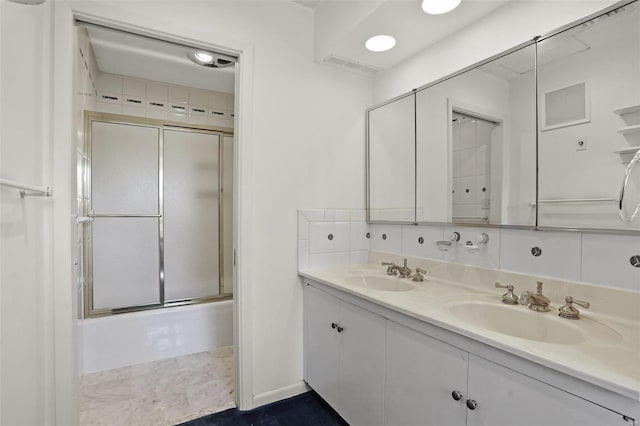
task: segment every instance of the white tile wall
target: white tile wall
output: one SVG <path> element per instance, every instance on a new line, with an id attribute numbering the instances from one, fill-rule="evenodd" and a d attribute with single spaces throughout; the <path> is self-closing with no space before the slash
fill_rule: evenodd
<path id="1" fill-rule="evenodd" d="M 585 282 L 640 291 L 640 269 L 630 265 L 630 257 L 640 254 L 640 236 L 552 231 L 541 231 L 445 225 L 400 225 L 366 224 L 366 210 L 311 209 L 298 211 L 298 270 L 336 265 L 367 263 L 369 250 L 396 253 L 400 255 L 421 257 L 486 268 L 531 274 L 538 276 Z M 444 253 L 435 246 L 435 241 L 448 240 L 454 231 L 461 234 L 460 242 Z M 467 241 L 476 246 L 482 232 L 489 236 L 489 242 L 484 246 L 469 249 L 466 245 Z M 534 246 L 541 249 L 541 256 L 533 256 L 531 250 Z M 331 243 L 327 238 L 329 232 L 334 234 L 335 243 Z M 424 243 L 417 241 L 422 237 Z"/>
<path id="2" fill-rule="evenodd" d="M 582 237 L 582 282 L 594 283 L 640 291 L 640 268 L 633 267 L 629 261 L 632 256 L 640 254 L 640 237 L 636 236 L 597 234 L 590 234 L 584 233 Z"/>
<path id="3" fill-rule="evenodd" d="M 370 241 L 367 235 L 369 226 L 365 221 L 361 211 L 342 209 L 308 209 L 298 211 L 298 269 L 302 270 L 310 268 L 317 268 L 368 262 L 368 253 Z"/>
<path id="4" fill-rule="evenodd" d="M 581 237 L 580 233 L 562 232 L 544 232 L 528 230 L 522 230 L 502 229 L 502 249 L 500 257 L 500 265 L 501 269 L 575 281 L 579 281 L 581 277 Z M 531 250 L 535 247 L 541 248 L 540 256 L 534 256 Z"/>
<path id="5" fill-rule="evenodd" d="M 443 226 L 428 226 L 402 225 L 402 248 L 401 253 L 407 255 L 423 257 L 442 260 L 444 256 L 444 252 L 438 249 L 436 242 L 444 239 Z"/>
<path id="6" fill-rule="evenodd" d="M 234 96 L 229 94 L 204 90 L 105 73 L 96 72 L 96 85 L 98 93 L 95 109 L 104 112 L 166 120 L 232 128 L 234 124 L 232 115 Z"/>
<path id="7" fill-rule="evenodd" d="M 350 249 L 350 222 L 332 222 L 316 222 L 310 223 L 310 253 L 348 252 Z"/>
<path id="8" fill-rule="evenodd" d="M 372 250 L 396 253 L 400 253 L 402 250 L 402 231 L 401 226 L 397 225 L 375 224 L 370 225 L 371 241 L 371 248 Z"/>
<path id="9" fill-rule="evenodd" d="M 350 251 L 342 251 L 344 252 L 322 253 L 310 254 L 309 269 L 322 268 L 326 268 L 336 266 L 345 265 L 350 263 Z"/>

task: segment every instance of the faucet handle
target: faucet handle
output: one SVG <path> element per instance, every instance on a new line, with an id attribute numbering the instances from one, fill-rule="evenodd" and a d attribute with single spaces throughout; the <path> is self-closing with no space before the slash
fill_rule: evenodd
<path id="1" fill-rule="evenodd" d="M 387 270 L 386 271 L 387 275 L 396 275 L 398 274 L 397 267 L 394 262 L 382 262 L 383 267 L 384 266 L 387 266 Z"/>
<path id="2" fill-rule="evenodd" d="M 419 267 L 416 267 L 415 274 L 414 272 L 410 277 L 413 281 L 418 282 L 423 282 L 424 280 L 424 276 L 427 272 L 426 270 Z"/>
<path id="3" fill-rule="evenodd" d="M 559 309 L 559 316 L 563 318 L 576 320 L 580 318 L 580 312 L 577 308 L 573 307 L 574 303 L 584 308 L 589 308 L 591 303 L 584 301 L 574 300 L 571 296 L 567 296 L 565 299 L 566 304 Z"/>
<path id="4" fill-rule="evenodd" d="M 519 303 L 519 300 L 518 296 L 514 294 L 514 290 L 515 288 L 512 284 L 506 285 L 506 286 L 496 281 L 495 286 L 497 288 L 502 288 L 507 289 L 507 293 L 503 294 L 502 297 L 502 303 L 509 304 L 514 304 L 514 305 Z"/>

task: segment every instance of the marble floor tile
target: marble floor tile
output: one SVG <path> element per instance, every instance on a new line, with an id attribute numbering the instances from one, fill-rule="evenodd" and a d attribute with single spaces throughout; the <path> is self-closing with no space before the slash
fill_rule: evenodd
<path id="1" fill-rule="evenodd" d="M 162 360 L 85 375 L 81 380 L 80 388 L 80 426 L 118 425 L 149 426 L 169 426 L 235 407 L 233 375 L 233 347 L 229 346 L 210 351 Z"/>

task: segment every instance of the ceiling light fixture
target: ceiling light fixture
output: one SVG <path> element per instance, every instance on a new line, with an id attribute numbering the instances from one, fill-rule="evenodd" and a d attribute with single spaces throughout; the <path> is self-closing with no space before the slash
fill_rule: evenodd
<path id="1" fill-rule="evenodd" d="M 210 54 L 206 52 L 195 52 L 194 54 L 195 58 L 204 63 L 211 63 L 213 60 L 213 55 Z"/>
<path id="2" fill-rule="evenodd" d="M 443 14 L 451 11 L 458 7 L 462 0 L 422 0 L 422 8 L 424 12 L 434 15 Z"/>
<path id="3" fill-rule="evenodd" d="M 396 45 L 396 41 L 394 37 L 387 35 L 378 35 L 370 38 L 366 41 L 365 46 L 367 49 L 373 52 L 383 52 L 392 49 Z"/>
<path id="4" fill-rule="evenodd" d="M 199 65 L 211 68 L 223 68 L 232 66 L 237 60 L 233 57 L 221 54 L 204 51 L 197 50 L 187 51 L 187 57 L 193 62 Z"/>

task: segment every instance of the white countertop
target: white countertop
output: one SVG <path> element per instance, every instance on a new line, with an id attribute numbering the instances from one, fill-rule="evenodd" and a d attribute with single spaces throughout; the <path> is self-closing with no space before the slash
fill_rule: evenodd
<path id="1" fill-rule="evenodd" d="M 640 323 L 627 319 L 604 315 L 581 309 L 581 319 L 576 321 L 558 318 L 558 305 L 553 303 L 547 313 L 534 312 L 521 305 L 505 305 L 501 303 L 502 289 L 489 293 L 485 287 L 426 277 L 424 282 L 417 282 L 415 289 L 408 291 L 387 291 L 373 290 L 347 282 L 346 278 L 361 275 L 386 277 L 385 267 L 370 264 L 342 266 L 324 269 L 300 271 L 300 275 L 390 309 L 497 348 L 636 400 L 640 399 Z M 548 315 L 579 332 L 583 332 L 587 337 L 584 341 L 570 344 L 549 343 L 525 339 L 491 331 L 459 318 L 450 311 L 450 307 L 465 301 L 495 303 L 498 309 L 506 308 L 520 310 L 526 315 Z"/>

